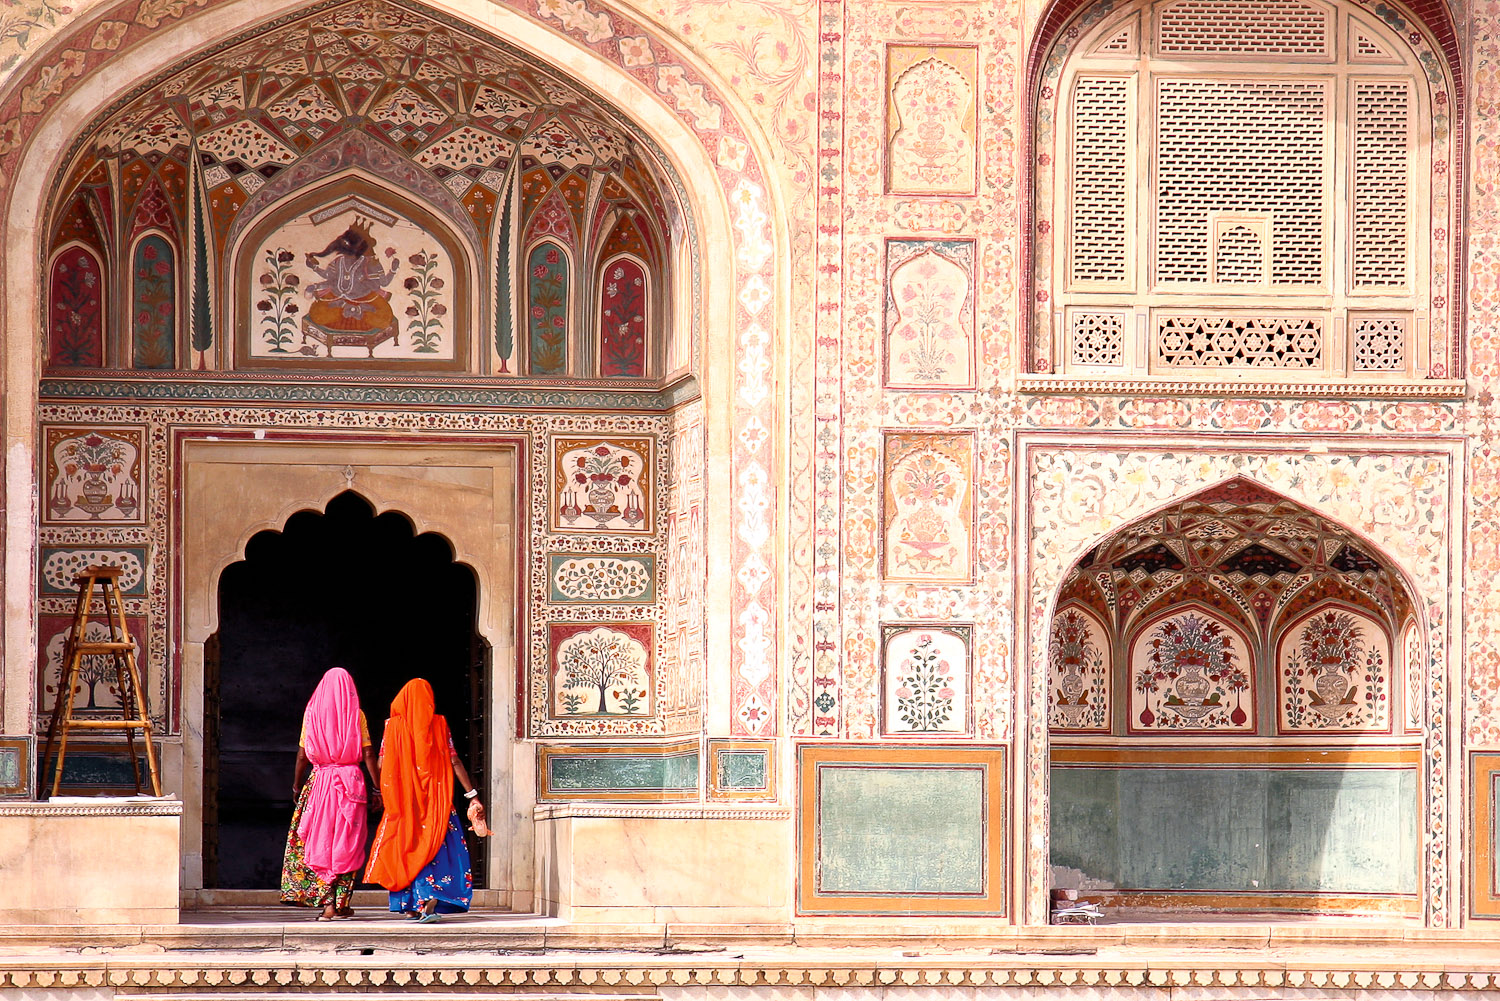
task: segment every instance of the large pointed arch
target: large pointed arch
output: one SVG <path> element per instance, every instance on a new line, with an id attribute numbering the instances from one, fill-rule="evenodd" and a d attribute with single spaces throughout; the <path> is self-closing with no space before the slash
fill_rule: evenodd
<path id="1" fill-rule="evenodd" d="M 1236 475 L 1128 519 L 1086 545 L 1059 579 L 1048 612 L 1057 616 L 1087 611 L 1104 626 L 1096 645 L 1124 652 L 1111 677 L 1113 717 L 1106 736 L 1053 713 L 1048 741 L 1050 878 L 1100 892 L 1120 914 L 1152 921 L 1179 908 L 1421 914 L 1424 858 L 1417 832 L 1427 806 L 1418 790 L 1426 766 L 1422 740 L 1391 725 L 1409 689 L 1392 662 L 1395 636 L 1425 613 L 1415 581 L 1383 548 L 1335 519 L 1243 475 Z M 1382 870 L 1355 874 L 1346 862 L 1357 849 L 1351 830 L 1377 814 L 1387 826 Z M 1291 801 L 1301 803 L 1298 822 L 1312 839 L 1306 852 L 1273 829 Z M 1225 844 L 1259 822 L 1255 844 L 1272 850 L 1226 864 Z M 1089 811 L 1104 809 L 1115 819 L 1103 834 L 1082 822 Z M 1173 810 L 1174 824 L 1152 829 L 1152 810 Z M 1202 786 L 1211 769 L 1217 777 L 1212 791 Z M 1053 667 L 1050 681 L 1067 673 Z"/>
<path id="2" fill-rule="evenodd" d="M 709 578 L 706 646 L 730 649 L 730 661 L 707 690 L 718 694 L 714 730 L 765 734 L 775 729 L 778 667 L 774 628 L 778 598 L 778 521 L 783 515 L 769 489 L 783 444 L 779 380 L 789 346 L 778 333 L 790 324 L 786 299 L 788 255 L 775 252 L 786 236 L 779 191 L 765 169 L 769 143 L 706 68 L 612 5 L 587 6 L 571 18 L 468 0 L 446 7 L 448 14 L 547 59 L 552 66 L 578 79 L 595 80 L 688 176 L 703 180 L 683 192 L 705 246 L 732 247 L 733 273 L 705 269 L 691 294 L 702 306 L 697 329 L 734 331 L 732 337 L 695 339 L 690 381 L 681 391 L 688 401 L 701 392 L 703 404 L 682 411 L 681 432 L 705 439 L 708 453 L 731 457 L 703 474 Z M 15 77 L 0 100 L 0 170 L 6 178 L 4 214 L 10 220 L 33 218 L 45 208 L 47 177 L 57 172 L 58 155 L 99 107 L 98 92 L 86 85 L 96 71 L 108 67 L 111 95 L 130 89 L 201 47 L 203 16 L 208 12 L 222 38 L 257 29 L 276 19 L 314 9 L 296 1 L 210 0 L 189 10 L 157 12 L 144 21 L 129 16 L 133 3 L 123 0 L 93 13 L 126 26 L 114 51 L 89 48 L 86 25 L 62 31 L 53 50 L 67 55 L 59 66 L 35 64 Z M 6 426 L 15 441 L 34 433 L 39 351 L 27 338 L 5 337 Z M 5 581 L 27 581 L 35 547 L 24 511 L 9 505 Z M 9 601 L 3 641 L 10 663 L 23 663 L 35 613 L 34 596 Z M 39 318 L 28 296 L 6 296 L 4 330 L 35 329 Z M 656 74 L 633 72 L 619 39 L 647 39 Z M 6 724 L 20 727 L 32 709 L 24 687 L 6 686 Z M 11 287 L 30 287 L 40 278 L 24 253 L 5 278 Z M 11 489 L 23 489 L 31 459 L 8 452 L 7 473 Z M 733 483 L 738 483 L 742 503 L 729 499 Z"/>

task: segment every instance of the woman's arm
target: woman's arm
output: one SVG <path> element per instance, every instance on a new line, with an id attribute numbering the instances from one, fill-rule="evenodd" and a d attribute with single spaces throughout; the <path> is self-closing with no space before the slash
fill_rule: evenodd
<path id="1" fill-rule="evenodd" d="M 380 764 L 373 747 L 367 744 L 363 749 L 363 763 L 372 781 L 373 785 L 371 794 L 373 803 L 378 807 L 381 799 L 380 786 Z"/>
<path id="2" fill-rule="evenodd" d="M 455 752 L 451 752 L 450 757 L 454 773 L 464 789 L 468 805 L 465 811 L 475 833 L 481 837 L 487 836 L 491 833 L 488 827 L 484 808 L 478 797 L 478 791 L 474 786 L 467 771 Z"/>
<path id="3" fill-rule="evenodd" d="M 473 799 L 473 797 L 467 795 L 474 790 L 474 786 L 463 764 L 454 753 L 451 757 L 451 762 L 455 776 L 457 777 L 465 792 L 467 798 Z"/>
<path id="4" fill-rule="evenodd" d="M 293 789 L 294 797 L 299 796 L 306 779 L 310 765 L 305 749 L 299 745 L 294 770 Z"/>

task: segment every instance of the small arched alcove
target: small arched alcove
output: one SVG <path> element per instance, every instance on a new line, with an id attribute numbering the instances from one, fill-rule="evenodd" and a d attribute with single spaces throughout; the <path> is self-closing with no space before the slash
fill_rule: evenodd
<path id="1" fill-rule="evenodd" d="M 1062 580 L 1049 632 L 1048 705 L 1051 798 L 1050 839 L 1053 886 L 1078 889 L 1125 919 L 1181 916 L 1185 912 L 1420 916 L 1419 883 L 1423 707 L 1404 678 L 1420 670 L 1421 656 L 1401 639 L 1421 634 L 1419 605 L 1405 576 L 1388 557 L 1346 527 L 1244 477 L 1233 478 L 1138 519 L 1093 545 Z"/>
<path id="2" fill-rule="evenodd" d="M 209 640 L 205 666 L 204 878 L 207 887 L 266 890 L 277 886 L 291 805 L 290 785 L 303 707 L 326 668 L 343 665 L 353 676 L 377 748 L 389 705 L 403 683 L 419 675 L 432 682 L 438 711 L 448 717 L 456 748 L 478 786 L 484 787 L 488 754 L 486 716 L 490 648 L 477 630 L 478 583 L 472 567 L 455 561 L 451 543 L 436 533 L 415 533 L 410 520 L 395 512 L 379 514 L 357 493 L 346 491 L 329 502 L 325 510 L 292 514 L 281 531 L 260 531 L 246 545 L 242 560 L 225 568 L 218 583 L 219 631 Z M 484 853 L 471 844 L 477 885 L 484 886 Z"/>

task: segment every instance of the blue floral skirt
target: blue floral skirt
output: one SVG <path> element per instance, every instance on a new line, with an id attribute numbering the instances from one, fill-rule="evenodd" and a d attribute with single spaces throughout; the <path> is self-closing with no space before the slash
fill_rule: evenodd
<path id="1" fill-rule="evenodd" d="M 459 822 L 458 814 L 455 809 L 450 815 L 444 839 L 435 856 L 419 873 L 410 885 L 403 890 L 390 892 L 389 911 L 396 913 L 418 913 L 424 900 L 435 899 L 437 913 L 461 913 L 468 912 L 472 898 L 472 875 L 469 855 Z"/>

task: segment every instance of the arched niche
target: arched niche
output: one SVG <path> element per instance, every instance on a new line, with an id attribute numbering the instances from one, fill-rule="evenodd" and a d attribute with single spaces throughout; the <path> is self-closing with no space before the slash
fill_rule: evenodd
<path id="1" fill-rule="evenodd" d="M 236 367 L 266 370 L 277 368 L 377 368 L 431 372 L 471 371 L 478 366 L 472 333 L 484 326 L 475 287 L 476 252 L 442 213 L 384 181 L 359 172 L 351 172 L 278 201 L 247 226 L 229 253 L 232 295 L 228 297 Z"/>
<path id="2" fill-rule="evenodd" d="M 178 358 L 179 322 L 182 301 L 177 248 L 169 233 L 153 228 L 140 234 L 133 242 L 130 255 L 129 356 L 134 367 L 145 369 L 173 368 Z"/>
<path id="3" fill-rule="evenodd" d="M 293 772 L 305 703 L 331 665 L 351 674 L 374 749 L 380 747 L 391 704 L 405 683 L 419 676 L 433 687 L 437 711 L 446 717 L 452 741 L 476 788 L 490 791 L 488 693 L 492 672 L 487 645 L 475 629 L 480 582 L 472 567 L 454 560 L 453 545 L 440 533 L 417 533 L 411 520 L 395 508 L 378 515 L 355 489 L 333 496 L 321 510 L 304 509 L 291 515 L 278 531 L 257 532 L 246 544 L 242 559 L 226 567 L 218 579 L 218 628 L 205 649 L 203 744 L 206 762 L 203 793 L 204 882 L 206 888 L 273 891 L 279 883 L 288 824 L 295 801 L 286 780 Z M 487 843 L 467 831 L 475 888 L 486 888 Z"/>
<path id="4" fill-rule="evenodd" d="M 613 8 L 587 7 L 589 16 L 609 24 L 619 37 L 649 35 L 653 52 L 705 95 L 702 115 L 675 102 L 664 75 L 649 81 L 624 63 L 616 41 L 591 41 L 589 27 L 473 0 L 461 0 L 438 9 L 413 2 L 399 5 L 499 40 L 554 72 L 595 83 L 675 171 L 673 185 L 682 203 L 669 231 L 694 253 L 723 252 L 731 268 L 674 268 L 672 301 L 682 314 L 672 326 L 673 389 L 682 403 L 673 416 L 688 453 L 729 457 L 708 467 L 684 489 L 684 505 L 704 515 L 690 524 L 703 538 L 701 563 L 712 569 L 681 590 L 684 609 L 706 600 L 702 648 L 730 650 L 729 662 L 701 683 L 719 732 L 761 732 L 777 718 L 777 672 L 751 677 L 740 665 L 778 665 L 776 633 L 763 627 L 778 606 L 779 574 L 762 574 L 758 568 L 775 565 L 780 510 L 773 500 L 736 506 L 728 501 L 733 483 L 759 488 L 784 458 L 781 372 L 788 345 L 786 234 L 778 179 L 763 172 L 769 146 L 744 107 L 667 40 Z M 77 79 L 52 102 L 23 116 L 28 141 L 4 156 L 6 218 L 27 230 L 48 211 L 47 196 L 81 132 L 117 93 L 129 99 L 199 58 L 303 17 L 310 9 L 298 0 L 210 0 L 185 12 L 166 12 L 143 45 L 130 2 L 102 5 L 96 14 L 128 25 L 126 43 L 109 52 L 81 47 L 86 59 Z M 6 425 L 17 442 L 37 435 L 37 381 L 42 359 L 34 338 L 0 338 L 5 364 Z M 4 636 L 8 663 L 23 663 L 36 616 L 36 596 L 10 587 Z M 36 540 L 21 506 L 8 505 L 5 581 L 29 580 Z M 36 330 L 43 322 L 33 297 L 12 296 L 5 301 L 4 330 Z M 26 727 L 34 702 L 26 684 L 5 686 L 6 720 L 15 733 Z M 18 251 L 6 278 L 18 288 L 40 283 L 40 255 Z M 9 455 L 12 490 L 36 486 L 33 445 L 28 456 Z M 82 23 L 62 29 L 59 45 L 92 29 Z M 194 343 L 199 362 L 216 363 L 214 356 Z M 490 248 L 489 253 L 514 259 L 514 248 Z M 17 87 L 37 67 L 19 69 Z M 704 669 L 702 652 L 689 670 Z"/>
<path id="5" fill-rule="evenodd" d="M 1049 682 L 1048 687 L 1049 727 L 1054 734 L 1109 733 L 1111 728 L 1113 659 L 1112 640 L 1102 618 L 1081 602 L 1073 601 L 1060 606 L 1053 620 L 1048 643 Z"/>
<path id="6" fill-rule="evenodd" d="M 1419 648 L 1422 611 L 1408 576 L 1380 549 L 1333 519 L 1245 477 L 1235 477 L 1130 519 L 1084 551 L 1058 585 L 1047 635 L 1063 635 L 1057 624 L 1086 612 L 1097 617 L 1108 644 L 1124 661 L 1113 671 L 1114 720 L 1109 733 L 1068 732 L 1049 717 L 1049 880 L 1093 895 L 1123 920 L 1171 920 L 1185 910 L 1416 917 L 1420 912 L 1423 738 L 1388 724 L 1395 707 L 1391 637 L 1402 622 Z M 1311 628 L 1331 612 L 1340 617 L 1333 625 L 1359 640 L 1361 671 L 1372 648 L 1384 664 L 1382 679 L 1314 689 L 1319 699 L 1343 702 L 1352 686 L 1360 704 L 1385 701 L 1387 723 L 1355 726 L 1341 712 L 1325 726 L 1287 725 L 1285 662 Z M 1049 664 L 1049 712 L 1058 671 Z"/>

